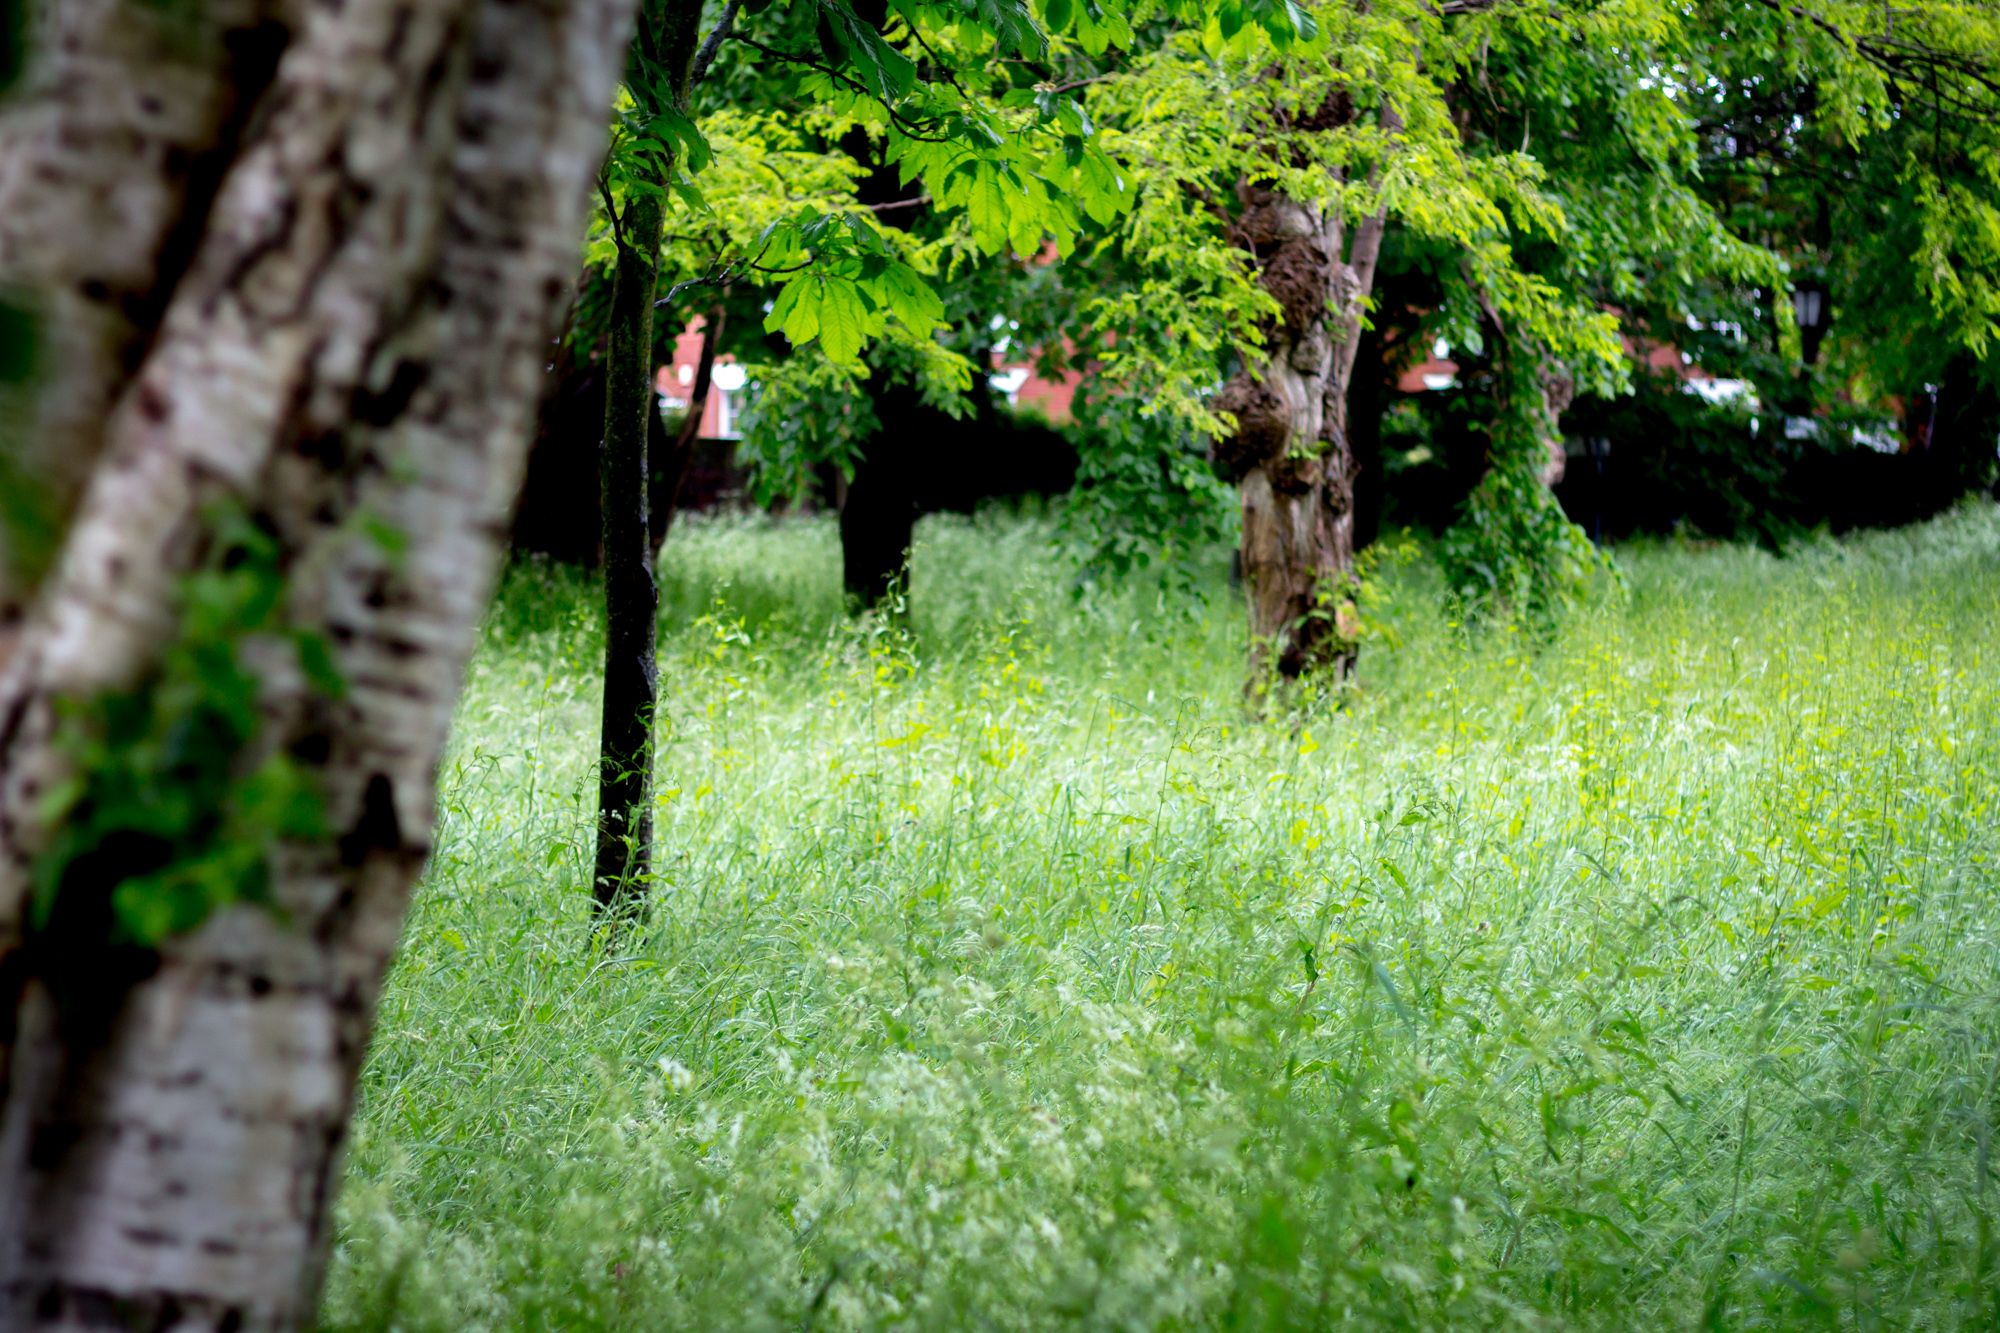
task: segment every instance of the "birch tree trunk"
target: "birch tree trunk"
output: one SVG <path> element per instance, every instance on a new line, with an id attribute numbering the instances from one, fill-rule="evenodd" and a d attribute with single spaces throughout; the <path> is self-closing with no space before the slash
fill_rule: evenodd
<path id="1" fill-rule="evenodd" d="M 208 82 L 166 83 L 148 114 L 201 120 L 188 134 L 221 154 L 212 201 L 174 176 L 166 149 L 145 158 L 159 179 L 132 188 L 158 204 L 150 271 L 138 238 L 120 348 L 144 350 L 120 385 L 99 360 L 84 381 L 105 408 L 68 417 L 96 464 L 0 678 L 0 1328 L 290 1329 L 312 1324 L 354 1083 L 409 892 L 428 852 L 435 770 L 516 487 L 546 348 L 569 280 L 630 16 L 625 0 L 351 0 L 278 14 L 256 30 L 284 50 L 265 89 L 224 61 Z M 234 652 L 255 683 L 258 728 L 232 772 L 280 755 L 313 777 L 323 833 L 266 840 L 267 902 L 224 905 L 194 927 L 147 945 L 114 933 L 114 894 L 139 866 L 115 836 L 96 855 L 61 863 L 51 911 L 31 910 L 33 874 L 90 808 L 90 773 L 60 736 L 61 705 L 142 691 L 187 625 L 175 613 L 178 579 L 210 559 L 218 504 L 243 511 L 277 551 L 283 631 L 245 637 Z M 68 143 L 87 156 L 98 107 L 82 97 L 31 104 L 41 136 L 0 136 L 0 181 L 31 169 L 37 144 Z M 294 643 L 324 643 L 342 688 L 330 692 Z M 91 317 L 48 304 L 50 327 Z M 79 228 L 103 222 L 95 204 L 73 210 Z M 78 180 L 102 181 L 113 166 L 79 166 Z"/>
<path id="2" fill-rule="evenodd" d="M 291 0 L 217 0 L 197 6 L 135 5 L 126 0 L 66 0 L 34 6 L 29 41 L 38 55 L 0 114 L 0 293 L 27 301 L 39 324 L 39 374 L 32 390 L 0 399 L 0 598 L 0 663 L 8 656 L 35 585 L 54 554 L 53 540 L 83 491 L 102 442 L 104 420 L 131 378 L 158 323 L 163 300 L 189 262 L 208 208 L 248 115 L 273 75 L 294 18 Z"/>

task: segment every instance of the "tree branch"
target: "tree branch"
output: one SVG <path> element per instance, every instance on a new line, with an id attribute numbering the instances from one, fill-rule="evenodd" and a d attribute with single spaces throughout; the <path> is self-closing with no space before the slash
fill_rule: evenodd
<path id="1" fill-rule="evenodd" d="M 741 0 L 730 0 L 721 17 L 696 54 L 690 70 L 689 85 L 693 87 L 701 83 L 718 52 L 722 41 L 730 35 L 734 20 L 741 7 Z"/>
<path id="2" fill-rule="evenodd" d="M 597 184 L 614 237 L 615 242 L 621 251 L 630 249 L 621 230 L 620 219 L 609 188 L 606 174 L 601 171 L 597 179 Z"/>
<path id="3" fill-rule="evenodd" d="M 873 89 L 836 69 L 812 58 L 778 50 L 748 37 L 732 32 L 727 38 L 752 47 L 774 59 L 802 65 L 820 72 L 881 104 L 898 127 L 910 138 L 929 143 L 950 143 L 950 138 L 929 136 L 918 132 L 917 127 L 926 123 L 907 120 Z"/>

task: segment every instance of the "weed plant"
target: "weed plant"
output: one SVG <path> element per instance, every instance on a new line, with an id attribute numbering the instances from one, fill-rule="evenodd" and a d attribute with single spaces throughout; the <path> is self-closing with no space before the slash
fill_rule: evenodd
<path id="1" fill-rule="evenodd" d="M 586 580 L 529 564 L 514 569 L 487 625 L 441 780 L 441 822 L 363 1078 L 324 1316 L 326 1329 L 962 1330 L 1995 1328 L 2000 1310 L 1992 1141 L 1999 1076 L 2000 517 L 1987 505 L 1906 532 L 1771 554 L 1663 545 L 1622 552 L 1629 590 L 1573 615 L 1551 641 L 1445 625 L 1427 564 L 1391 562 L 1374 597 L 1358 689 L 1257 723 L 1243 712 L 1241 619 L 1218 571 L 1206 606 L 1162 605 L 1136 591 L 1077 602 L 1041 520 L 927 520 L 902 622 L 840 616 L 835 534 L 825 521 L 688 523 L 666 547 L 659 877 L 645 928 L 607 935 L 588 908 L 600 629 Z"/>

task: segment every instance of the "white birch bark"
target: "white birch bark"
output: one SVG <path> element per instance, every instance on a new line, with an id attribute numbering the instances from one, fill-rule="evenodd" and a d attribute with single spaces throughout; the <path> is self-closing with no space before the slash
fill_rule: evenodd
<path id="1" fill-rule="evenodd" d="M 27 961 L 18 995 L 0 995 L 19 1023 L 0 1105 L 0 1328 L 291 1328 L 311 1323 L 352 1090 L 410 887 L 428 851 L 434 773 L 519 476 L 546 347 L 575 267 L 585 202 L 630 18 L 630 0 L 351 0 L 313 10 L 228 181 L 152 355 L 114 413 L 101 462 L 55 574 L 0 686 L 0 954 Z M 81 1045 L 62 1028 L 21 924 L 22 876 L 43 836 L 35 812 L 61 760 L 47 747 L 52 699 L 132 684 L 168 636 L 171 580 L 198 555 L 204 502 L 231 494 L 269 522 L 284 548 L 293 625 L 324 632 L 348 688 L 338 703 L 313 696 L 283 652 L 262 654 L 267 743 L 320 770 L 331 837 L 275 855 L 271 893 L 281 911 L 239 904 L 161 949 L 156 972 L 132 987 L 101 1039 Z M 365 534 L 383 523 L 404 535 L 394 554 Z"/>
<path id="2" fill-rule="evenodd" d="M 7 464 L 0 483 L 34 492 L 14 499 L 47 508 L 46 520 L 59 524 L 80 496 L 98 453 L 105 419 L 159 322 L 160 301 L 187 262 L 229 151 L 290 35 L 292 0 L 212 0 L 200 5 L 150 5 L 121 0 L 47 0 L 33 9 L 28 70 L 0 111 L 0 294 L 40 316 L 39 373 L 34 384 L 0 401 Z M 0 662 L 4 662 L 31 594 L 35 552 L 0 532 Z"/>

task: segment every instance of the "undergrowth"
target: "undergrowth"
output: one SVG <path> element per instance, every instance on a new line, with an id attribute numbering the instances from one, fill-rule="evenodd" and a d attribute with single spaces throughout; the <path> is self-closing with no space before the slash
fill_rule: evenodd
<path id="1" fill-rule="evenodd" d="M 1793 551 L 1658 546 L 1621 552 L 1630 593 L 1583 609 L 1549 639 L 1446 625 L 1434 568 L 1388 561 L 1355 692 L 1267 723 L 1243 715 L 1241 618 L 1217 570 L 1206 608 L 1072 593 L 1040 521 L 927 521 L 901 628 L 839 618 L 835 535 L 820 523 L 689 523 L 666 547 L 659 879 L 647 928 L 608 938 L 591 918 L 588 884 L 599 631 L 582 578 L 520 566 L 489 619 L 442 778 L 441 822 L 364 1073 L 323 1325 L 329 1329 L 1972 1329 L 2000 1320 L 1990 1143 L 2000 1077 L 1995 771 L 2000 739 L 2000 520 L 1989 505 L 1909 531 Z"/>

